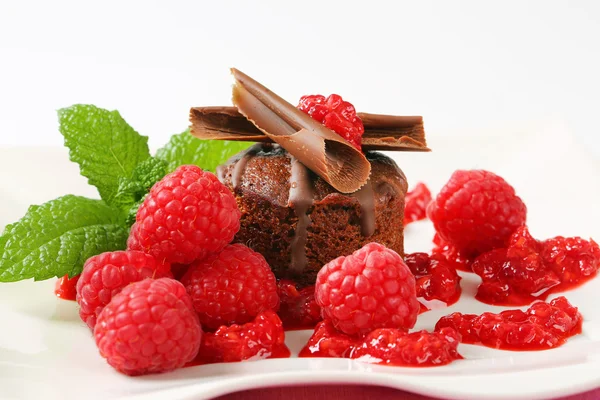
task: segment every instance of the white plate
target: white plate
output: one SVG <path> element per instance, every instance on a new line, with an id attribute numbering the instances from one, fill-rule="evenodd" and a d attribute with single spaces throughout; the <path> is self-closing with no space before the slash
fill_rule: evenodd
<path id="1" fill-rule="evenodd" d="M 596 279 L 567 294 L 568 299 L 579 308 L 584 316 L 583 333 L 558 349 L 540 352 L 509 352 L 461 344 L 459 351 L 466 359 L 438 368 L 404 368 L 375 366 L 342 359 L 300 359 L 296 358 L 201 366 L 182 369 L 168 374 L 131 378 L 116 373 L 99 356 L 88 329 L 78 318 L 75 303 L 56 299 L 53 294 L 53 281 L 0 284 L 0 397 L 59 399 L 95 398 L 176 399 L 207 398 L 243 389 L 279 385 L 322 383 L 375 384 L 403 389 L 429 395 L 459 399 L 531 399 L 561 396 L 600 387 L 600 311 L 597 294 L 600 290 L 600 279 Z M 478 140 L 456 138 L 448 140 L 432 137 L 430 145 L 436 152 L 429 154 L 400 154 L 394 155 L 412 182 L 426 181 L 435 192 L 456 168 L 485 168 L 497 172 L 514 185 L 529 207 L 529 225 L 534 236 L 541 238 L 562 234 L 600 237 L 600 210 L 596 205 L 600 192 L 600 182 L 597 178 L 598 166 L 561 128 L 554 126 L 532 126 L 526 134 L 508 129 Z M 0 149 L 0 226 L 19 218 L 30 203 L 40 203 L 68 192 L 93 196 L 94 192 L 78 174 L 77 167 L 69 163 L 64 149 Z M 432 328 L 439 317 L 453 311 L 474 312 L 503 309 L 484 305 L 472 299 L 478 280 L 468 273 L 462 282 L 463 292 L 461 300 L 451 308 L 431 311 L 419 317 L 417 328 Z M 410 225 L 406 231 L 406 248 L 408 252 L 430 250 L 433 232 L 430 223 L 426 221 Z M 293 352 L 297 352 L 310 336 L 309 330 L 288 333 L 286 341 Z"/>

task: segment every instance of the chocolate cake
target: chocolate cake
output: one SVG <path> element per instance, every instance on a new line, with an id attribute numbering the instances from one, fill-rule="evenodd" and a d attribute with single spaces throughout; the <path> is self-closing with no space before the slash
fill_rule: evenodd
<path id="1" fill-rule="evenodd" d="M 235 156 L 217 169 L 218 178 L 234 192 L 242 214 L 241 227 L 234 241 L 245 244 L 264 256 L 278 278 L 290 278 L 302 285 L 314 284 L 317 273 L 324 264 L 341 255 L 348 255 L 370 242 L 379 242 L 403 255 L 403 230 L 404 202 L 408 184 L 403 173 L 393 160 L 379 152 L 365 152 L 366 157 L 371 164 L 371 173 L 368 182 L 353 194 L 342 194 L 277 144 L 263 143 L 254 145 Z"/>

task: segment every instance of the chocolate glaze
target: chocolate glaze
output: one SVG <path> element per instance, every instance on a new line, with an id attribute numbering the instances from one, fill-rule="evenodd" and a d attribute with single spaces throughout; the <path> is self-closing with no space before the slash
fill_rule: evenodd
<path id="1" fill-rule="evenodd" d="M 289 193 L 288 206 L 293 209 L 298 219 L 291 244 L 291 257 L 289 269 L 296 273 L 302 273 L 307 266 L 306 243 L 308 235 L 308 228 L 311 222 L 308 212 L 309 208 L 313 205 L 314 197 L 313 182 L 309 170 L 297 159 L 293 155 L 289 155 L 291 164 L 290 169 L 291 173 L 290 178 L 290 189 Z"/>
<path id="2" fill-rule="evenodd" d="M 352 195 L 359 201 L 361 212 L 360 223 L 361 221 L 361 232 L 363 236 L 368 237 L 372 236 L 376 230 L 375 217 L 374 192 L 372 186 L 370 179 L 363 187 Z"/>
<path id="3" fill-rule="evenodd" d="M 263 144 L 259 144 L 252 146 L 238 154 L 239 156 L 235 164 L 234 169 L 232 173 L 232 182 L 234 190 L 240 186 L 243 173 L 247 164 L 249 160 L 257 154 L 265 145 Z"/>

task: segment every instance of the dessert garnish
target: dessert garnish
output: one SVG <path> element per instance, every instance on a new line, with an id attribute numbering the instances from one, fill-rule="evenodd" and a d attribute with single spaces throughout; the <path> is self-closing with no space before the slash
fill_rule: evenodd
<path id="1" fill-rule="evenodd" d="M 223 325 L 242 324 L 249 322 L 262 312 L 267 310 L 278 311 L 280 301 L 277 291 L 277 283 L 272 271 L 262 255 L 241 244 L 227 245 L 222 251 L 211 254 L 191 264 L 188 270 L 181 280 L 190 295 L 194 308 L 199 315 L 203 328 L 210 330 L 217 329 Z"/>
<path id="2" fill-rule="evenodd" d="M 290 356 L 290 352 L 285 343 L 285 334 L 281 321 L 276 313 L 272 311 L 264 311 L 252 321 L 242 325 L 235 324 L 228 326 L 222 326 L 215 332 L 208 332 L 204 334 L 198 356 L 189 365 L 195 365 L 222 362 L 232 362 L 248 360 L 257 360 L 269 358 L 286 358 Z"/>
<path id="3" fill-rule="evenodd" d="M 332 94 L 326 98 L 322 95 L 308 95 L 302 96 L 297 108 L 304 112 L 336 133 L 344 138 L 360 151 L 361 149 L 361 138 L 364 132 L 364 126 L 361 119 L 356 114 L 354 106 L 350 103 L 342 99 L 342 97 L 336 94 Z"/>
<path id="4" fill-rule="evenodd" d="M 374 150 L 397 151 L 429 151 L 426 142 L 422 116 L 398 116 L 357 112 L 356 116 L 361 119 L 364 129 L 361 141 L 361 147 L 363 151 Z M 190 111 L 191 133 L 201 139 L 260 142 L 272 142 L 272 140 L 238 112 L 237 108 L 224 106 L 209 106 L 207 107 L 193 107 Z"/>
<path id="5" fill-rule="evenodd" d="M 346 140 L 295 107 L 259 83 L 236 69 L 231 69 L 236 82 L 233 88 L 233 103 L 244 116 L 273 141 L 279 144 L 306 166 L 342 193 L 350 193 L 356 191 L 365 184 L 369 176 L 371 168 L 370 164 L 363 153 Z"/>
<path id="6" fill-rule="evenodd" d="M 457 302 L 461 295 L 460 278 L 452 264 L 440 254 L 414 253 L 405 255 L 404 259 L 405 263 L 410 269 L 416 280 L 416 290 L 418 298 L 421 304 L 422 311 L 426 311 L 429 305 L 433 301 L 441 302 L 448 306 Z"/>
<path id="7" fill-rule="evenodd" d="M 444 365 L 463 357 L 458 353 L 457 348 L 461 337 L 454 328 L 443 328 L 436 332 L 429 332 L 424 330 L 408 333 L 403 329 L 385 328 L 376 329 L 362 336 L 351 336 L 338 331 L 329 320 L 324 320 L 318 324 L 307 344 L 299 353 L 299 357 L 327 357 L 356 359 L 369 363 L 400 366 L 423 367 Z"/>
<path id="8" fill-rule="evenodd" d="M 378 328 L 394 328 L 408 330 L 414 326 L 420 308 L 416 294 L 415 279 L 410 270 L 399 255 L 395 252 L 378 243 L 370 243 L 348 256 L 341 256 L 327 263 L 318 273 L 315 288 L 315 298 L 322 311 L 323 318 L 330 321 L 337 330 L 350 335 L 364 334 Z"/>
<path id="9" fill-rule="evenodd" d="M 452 328 L 459 332 L 463 343 L 476 344 L 481 344 L 489 347 L 508 350 L 543 350 L 553 348 L 561 345 L 570 337 L 581 332 L 582 317 L 577 308 L 572 306 L 564 296 L 553 299 L 550 303 L 536 302 L 525 311 L 517 310 L 507 310 L 497 314 L 487 312 L 480 315 L 455 313 L 441 318 L 436 325 L 435 331 Z"/>
<path id="10" fill-rule="evenodd" d="M 541 241 L 534 239 L 525 225 L 515 231 L 509 240 L 509 246 L 492 250 L 477 257 L 471 265 L 473 271 L 483 279 L 478 289 L 476 298 L 487 303 L 509 305 L 527 305 L 538 299 L 542 300 L 552 293 L 563 291 L 580 284 L 596 276 L 600 263 L 600 248 L 596 242 L 578 237 L 565 238 L 561 236 Z"/>
<path id="11" fill-rule="evenodd" d="M 427 207 L 432 200 L 431 192 L 425 184 L 420 181 L 413 189 L 408 191 L 405 198 L 404 226 L 412 222 L 422 220 L 427 218 Z"/>
<path id="12" fill-rule="evenodd" d="M 299 289 L 296 283 L 290 280 L 282 279 L 278 281 L 278 293 L 280 300 L 280 308 L 278 313 L 286 330 L 313 329 L 317 323 L 322 320 L 320 308 L 316 302 L 314 295 L 315 290 L 314 285 L 309 286 Z"/>

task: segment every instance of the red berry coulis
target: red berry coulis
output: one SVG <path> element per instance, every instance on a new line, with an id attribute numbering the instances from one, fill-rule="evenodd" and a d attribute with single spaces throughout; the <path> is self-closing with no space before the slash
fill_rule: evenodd
<path id="1" fill-rule="evenodd" d="M 298 289 L 295 283 L 289 280 L 280 280 L 278 283 L 278 292 L 280 299 L 280 307 L 277 313 L 282 321 L 285 331 L 292 330 L 313 329 L 317 323 L 322 320 L 320 309 L 314 298 L 314 286 L 310 286 Z"/>
<path id="2" fill-rule="evenodd" d="M 402 366 L 423 367 L 443 365 L 462 358 L 457 351 L 459 336 L 457 332 L 451 328 L 442 329 L 438 332 L 432 332 L 422 331 L 407 333 L 403 330 L 387 328 L 376 329 L 369 333 L 358 337 L 349 336 L 336 330 L 330 321 L 325 320 L 319 323 L 308 343 L 299 354 L 299 357 L 329 357 L 358 359 L 362 361 L 379 364 Z"/>
<path id="3" fill-rule="evenodd" d="M 443 302 L 448 306 L 457 302 L 461 295 L 460 278 L 456 272 L 456 269 L 441 254 L 432 254 L 431 256 L 426 253 L 412 253 L 406 255 L 404 261 L 415 277 L 416 281 L 416 285 L 417 295 L 421 303 L 421 312 L 428 310 L 425 304 L 427 301 L 436 300 Z"/>
<path id="4" fill-rule="evenodd" d="M 405 201 L 404 222 L 404 226 L 412 222 L 425 219 L 427 218 L 426 211 L 429 204 L 432 200 L 431 193 L 428 188 L 424 183 L 418 183 L 414 188 L 406 194 Z"/>
<path id="5" fill-rule="evenodd" d="M 535 303 L 525 311 L 517 310 L 509 310 L 496 314 L 487 312 L 480 315 L 456 313 L 440 318 L 434 330 L 438 331 L 449 328 L 454 328 L 461 334 L 461 342 L 471 344 L 481 344 L 488 347 L 509 350 L 543 350 L 552 348 L 562 345 L 568 338 L 581 332 L 582 317 L 578 310 L 569 303 L 565 297 L 558 297 L 549 303 L 541 302 Z"/>
<path id="6" fill-rule="evenodd" d="M 567 290 L 580 285 L 595 276 L 600 266 L 600 247 L 592 240 L 588 241 L 577 237 L 569 238 L 557 237 L 543 241 L 538 241 L 532 237 L 525 226 L 520 228 L 511 236 L 508 247 L 493 250 L 478 256 L 472 264 L 472 270 L 483 279 L 475 298 L 488 304 L 507 305 L 526 305 L 536 300 L 543 300 L 550 294 Z"/>
<path id="7" fill-rule="evenodd" d="M 453 246 L 447 243 L 436 233 L 433 239 L 434 247 L 432 251 L 433 254 L 439 254 L 443 256 L 447 261 L 451 263 L 453 267 L 457 270 L 468 272 L 472 272 L 471 265 L 473 261 L 473 257 L 469 257 L 462 253 Z"/>
<path id="8" fill-rule="evenodd" d="M 75 301 L 76 299 L 76 286 L 79 279 L 80 275 L 77 275 L 71 278 L 68 277 L 68 275 L 65 275 L 56 282 L 55 287 L 55 295 L 59 298 L 66 300 L 70 300 Z"/>

